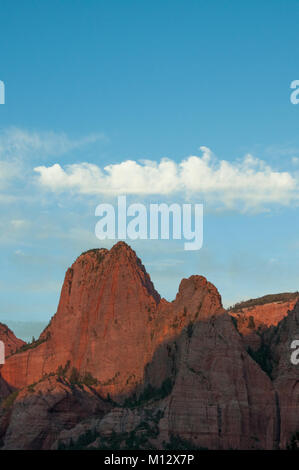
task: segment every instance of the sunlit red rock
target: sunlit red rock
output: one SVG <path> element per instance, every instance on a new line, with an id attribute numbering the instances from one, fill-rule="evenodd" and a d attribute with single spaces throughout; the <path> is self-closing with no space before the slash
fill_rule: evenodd
<path id="1" fill-rule="evenodd" d="M 299 293 L 286 293 L 284 294 L 270 295 L 242 303 L 238 304 L 233 308 L 229 310 L 229 314 L 236 320 L 238 329 L 244 338 L 247 345 L 256 351 L 261 345 L 261 333 L 272 326 L 276 326 L 282 319 L 288 315 L 288 312 L 292 311 L 299 297 Z M 246 305 L 251 304 L 250 307 Z"/>
<path id="2" fill-rule="evenodd" d="M 145 365 L 149 363 L 159 344 L 179 334 L 182 329 L 192 321 L 206 318 L 222 309 L 220 297 L 216 289 L 201 276 L 194 276 L 181 282 L 179 292 L 174 302 L 170 303 L 165 300 L 161 300 L 143 266 L 133 250 L 121 241 L 110 250 L 93 250 L 81 255 L 67 271 L 63 285 L 58 309 L 49 326 L 42 334 L 35 347 L 8 359 L 2 371 L 3 378 L 14 387 L 20 388 L 38 380 L 45 374 L 56 371 L 59 366 L 65 366 L 70 360 L 70 367 L 76 367 L 82 374 L 88 371 L 99 380 L 99 390 L 104 396 L 109 393 L 111 397 L 126 395 L 143 383 Z"/>
<path id="3" fill-rule="evenodd" d="M 6 357 L 10 355 L 23 346 L 25 343 L 24 341 L 16 337 L 12 330 L 8 328 L 5 324 L 1 323 L 0 324 L 0 341 L 4 342 L 5 348 L 5 355 Z"/>
<path id="4" fill-rule="evenodd" d="M 285 349 L 298 324 L 297 314 L 288 313 L 295 303 L 295 298 L 282 301 L 263 302 L 248 309 L 226 312 L 223 308 L 218 290 L 201 275 L 182 280 L 175 300 L 170 302 L 160 298 L 142 264 L 132 249 L 121 241 L 110 250 L 91 250 L 81 255 L 66 273 L 57 312 L 38 340 L 21 352 L 12 353 L 1 370 L 0 387 L 6 395 L 11 391 L 20 390 L 14 402 L 0 410 L 0 433 L 4 448 L 58 448 L 60 442 L 70 443 L 87 430 L 97 430 L 94 447 L 105 445 L 110 436 L 120 435 L 118 446 L 126 445 L 128 436 L 144 434 L 142 446 L 161 448 L 178 438 L 198 448 L 223 449 L 276 449 L 285 447 L 292 433 L 296 431 L 298 410 L 297 371 L 286 362 Z M 271 373 L 247 352 L 252 341 L 254 351 L 259 351 L 262 342 Z M 94 382 L 92 386 L 72 385 L 72 370 L 82 377 L 88 373 Z"/>

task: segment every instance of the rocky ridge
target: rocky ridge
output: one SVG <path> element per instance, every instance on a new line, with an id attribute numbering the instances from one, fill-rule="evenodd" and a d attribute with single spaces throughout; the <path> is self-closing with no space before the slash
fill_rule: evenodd
<path id="1" fill-rule="evenodd" d="M 81 255 L 66 273 L 57 312 L 38 340 L 18 352 L 12 351 L 1 370 L 0 389 L 2 400 L 0 415 L 0 444 L 4 449 L 71 448 L 154 448 L 271 449 L 285 448 L 298 428 L 298 369 L 289 362 L 289 342 L 298 331 L 298 306 L 281 304 L 281 312 L 276 305 L 271 321 L 271 308 L 250 310 L 255 327 L 248 329 L 258 337 L 251 345 L 245 326 L 250 312 L 225 312 L 217 289 L 202 276 L 194 276 L 182 280 L 175 301 L 169 302 L 160 298 L 140 260 L 129 246 L 121 241 L 110 250 L 91 250 Z"/>

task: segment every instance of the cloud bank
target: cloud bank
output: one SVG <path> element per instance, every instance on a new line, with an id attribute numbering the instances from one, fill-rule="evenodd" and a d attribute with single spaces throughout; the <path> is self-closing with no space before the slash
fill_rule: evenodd
<path id="1" fill-rule="evenodd" d="M 47 157 L 55 158 L 56 164 L 34 166 L 34 170 L 39 186 L 47 191 L 60 194 L 66 192 L 79 195 L 92 196 L 116 196 L 122 194 L 144 197 L 156 196 L 189 200 L 195 199 L 220 209 L 236 209 L 242 212 L 267 210 L 272 205 L 288 206 L 292 204 L 297 205 L 299 197 L 298 184 L 298 172 L 277 171 L 263 161 L 248 154 L 241 159 L 232 161 L 218 159 L 207 147 L 201 147 L 201 154 L 190 156 L 178 162 L 165 158 L 159 161 L 143 160 L 129 160 L 101 167 L 93 163 L 82 162 L 63 166 L 56 157 L 75 151 L 104 138 L 103 134 L 91 134 L 75 140 L 63 133 L 45 132 L 30 132 L 16 128 L 10 128 L 0 132 L 0 203 L 8 203 L 15 200 L 17 196 L 12 187 L 17 188 L 19 192 L 25 180 L 27 185 L 32 185 L 32 167 L 37 159 L 40 163 Z"/>
<path id="2" fill-rule="evenodd" d="M 46 189 L 55 192 L 70 191 L 74 194 L 89 195 L 117 195 L 121 194 L 147 196 L 155 195 L 168 196 L 183 196 L 189 198 L 195 197 L 208 203 L 230 209 L 238 208 L 243 211 L 252 210 L 260 210 L 271 204 L 288 205 L 298 200 L 298 187 L 296 178 L 288 172 L 275 171 L 263 161 L 248 154 L 242 159 L 233 162 L 217 159 L 207 147 L 201 147 L 202 156 L 191 156 L 178 163 L 170 159 L 163 159 L 159 162 L 153 161 L 140 161 L 128 160 L 118 164 L 108 165 L 102 168 L 94 164 L 87 163 L 71 164 L 64 167 L 57 163 L 51 166 L 39 166 L 34 169 L 38 176 L 38 183 Z"/>

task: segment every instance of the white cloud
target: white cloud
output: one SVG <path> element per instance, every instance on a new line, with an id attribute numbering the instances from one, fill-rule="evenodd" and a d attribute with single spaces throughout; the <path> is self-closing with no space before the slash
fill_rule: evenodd
<path id="1" fill-rule="evenodd" d="M 33 169 L 38 175 L 38 182 L 44 187 L 55 192 L 71 191 L 75 193 L 86 195 L 116 195 L 120 194 L 153 195 L 175 195 L 182 194 L 188 197 L 193 197 L 226 208 L 238 208 L 244 211 L 249 210 L 259 210 L 270 204 L 288 205 L 298 199 L 298 188 L 296 178 L 288 172 L 275 171 L 263 161 L 248 154 L 242 159 L 233 162 L 217 159 L 207 147 L 201 147 L 202 156 L 191 156 L 177 163 L 169 159 L 163 159 L 159 162 L 151 161 L 143 161 L 139 162 L 128 160 L 118 164 L 108 165 L 102 169 L 96 165 L 87 163 L 74 164 L 66 165 L 64 168 L 57 163 L 50 167 L 40 166 Z"/>
<path id="2" fill-rule="evenodd" d="M 11 194 L 4 193 L 10 185 L 24 179 L 24 175 L 30 171 L 27 159 L 28 160 L 38 159 L 40 161 L 49 156 L 54 157 L 65 154 L 84 146 L 95 142 L 104 138 L 103 134 L 91 134 L 78 139 L 71 139 L 65 133 L 45 132 L 31 132 L 21 129 L 12 127 L 12 128 L 5 129 L 0 132 L 0 191 L 3 191 L 0 195 L 0 203 L 8 203 L 16 200 L 16 196 Z"/>
<path id="3" fill-rule="evenodd" d="M 45 156 L 56 156 L 65 154 L 75 149 L 97 141 L 104 138 L 103 134 L 94 133 L 78 139 L 70 139 L 65 133 L 45 132 L 31 132 L 21 129 L 12 127 L 4 130 L 0 134 L 0 156 L 7 158 L 11 157 L 16 158 L 32 157 L 37 156 L 41 158 Z"/>

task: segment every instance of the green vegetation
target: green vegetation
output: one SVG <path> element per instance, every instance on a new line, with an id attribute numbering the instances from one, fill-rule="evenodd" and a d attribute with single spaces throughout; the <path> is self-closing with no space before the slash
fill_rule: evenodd
<path id="1" fill-rule="evenodd" d="M 273 302 L 285 302 L 289 301 L 294 300 L 299 297 L 299 292 L 297 291 L 293 293 L 288 293 L 272 294 L 266 295 L 259 298 L 251 299 L 246 301 L 242 301 L 228 308 L 228 311 L 235 312 L 236 312 L 243 309 L 244 308 L 248 308 Z"/>
<path id="2" fill-rule="evenodd" d="M 51 335 L 49 331 L 48 331 L 44 337 L 40 338 L 37 340 L 35 340 L 33 336 L 32 341 L 31 343 L 27 343 L 19 348 L 13 353 L 10 355 L 14 355 L 28 350 L 33 349 L 37 347 L 48 340 L 49 339 Z"/>
<path id="3" fill-rule="evenodd" d="M 71 440 L 69 444 L 70 445 L 64 445 L 66 444 L 60 442 L 58 445 L 58 450 L 81 450 L 85 449 L 88 445 L 95 441 L 99 435 L 95 430 L 88 430 L 86 433 L 79 436 L 78 440 L 74 443 L 72 439 Z"/>
<path id="4" fill-rule="evenodd" d="M 35 387 L 36 383 L 32 383 L 34 384 L 30 384 L 27 388 L 28 391 L 32 393 L 36 392 L 35 391 Z"/>
<path id="5" fill-rule="evenodd" d="M 58 368 L 56 373 L 60 379 L 68 379 L 71 385 L 76 385 L 80 386 L 85 385 L 89 387 L 95 386 L 99 383 L 97 379 L 89 372 L 87 372 L 83 375 L 82 376 L 76 367 L 72 367 L 72 368 L 69 374 L 70 365 L 70 361 L 68 361 L 64 367 L 60 365 Z"/>
<path id="6" fill-rule="evenodd" d="M 70 360 L 68 360 L 64 367 L 61 365 L 58 367 L 57 372 L 58 377 L 62 378 L 66 378 L 68 370 L 69 370 L 70 364 Z"/>
<path id="7" fill-rule="evenodd" d="M 50 377 L 54 377 L 56 374 L 54 372 L 50 372 L 52 373 L 44 374 L 43 375 L 38 381 L 31 384 L 27 386 L 27 391 L 31 393 L 34 393 L 35 391 L 35 387 L 44 380 Z"/>
<path id="8" fill-rule="evenodd" d="M 117 371 L 114 376 L 106 381 L 99 382 L 100 385 L 105 386 L 111 385 L 115 383 L 116 379 L 120 376 L 120 372 L 118 371 Z"/>
<path id="9" fill-rule="evenodd" d="M 80 375 L 79 370 L 74 367 L 73 367 L 70 375 L 69 380 L 72 385 L 78 384 L 79 386 L 80 380 Z"/>
<path id="10" fill-rule="evenodd" d="M 173 382 L 171 378 L 166 378 L 163 382 L 160 388 L 158 389 L 149 384 L 145 389 L 138 397 L 134 394 L 130 397 L 125 400 L 124 405 L 125 407 L 134 408 L 142 405 L 151 400 L 155 401 L 163 399 L 171 393 L 173 386 Z"/>
<path id="11" fill-rule="evenodd" d="M 99 450 L 139 450 L 143 449 L 150 450 L 156 450 L 150 440 L 156 438 L 159 434 L 159 429 L 158 425 L 160 420 L 163 416 L 163 411 L 159 410 L 155 415 L 151 410 L 146 410 L 146 416 L 147 420 L 139 423 L 133 431 L 116 434 L 114 430 L 109 437 L 105 436 L 102 436 L 94 430 L 90 430 L 80 436 L 76 442 L 72 441 L 67 445 L 60 443 L 58 447 L 59 450 L 82 450 L 87 448 L 92 443 L 98 439 L 97 445 L 93 445 L 92 449 Z"/>
<path id="12" fill-rule="evenodd" d="M 148 449 L 149 443 L 149 439 L 156 439 L 159 434 L 159 427 L 155 423 L 152 427 L 148 422 L 143 421 L 132 431 L 131 431 L 125 441 L 125 449 L 130 450 Z M 150 446 L 150 450 L 154 450 L 153 446 Z"/>
<path id="13" fill-rule="evenodd" d="M 1 407 L 7 410 L 8 409 L 12 407 L 19 393 L 19 391 L 14 391 L 3 400 L 1 404 Z"/>
<path id="14" fill-rule="evenodd" d="M 85 373 L 81 380 L 82 380 L 82 383 L 87 386 L 90 387 L 94 386 L 98 384 L 98 380 L 92 376 L 93 375 L 89 372 L 88 372 L 86 373 Z"/>

